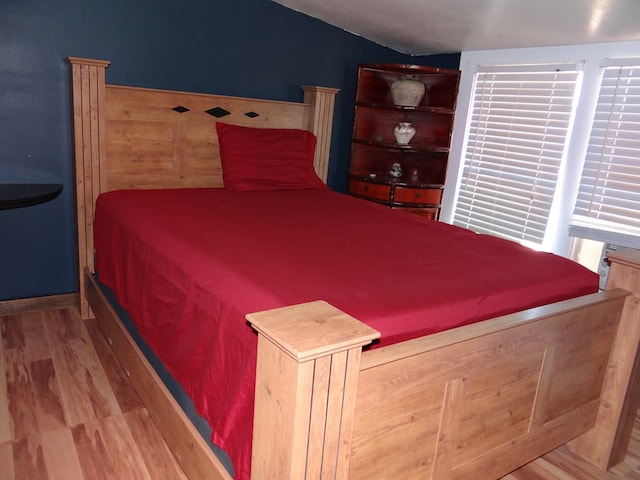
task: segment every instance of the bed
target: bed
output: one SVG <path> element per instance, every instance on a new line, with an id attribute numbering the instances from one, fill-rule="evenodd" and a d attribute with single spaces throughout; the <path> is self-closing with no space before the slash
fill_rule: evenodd
<path id="1" fill-rule="evenodd" d="M 639 342 L 637 258 L 619 253 L 612 261 L 609 290 L 602 293 L 574 292 L 569 299 L 503 314 L 476 323 L 460 322 L 439 333 L 416 330 L 407 336 L 391 336 L 385 328 L 373 328 L 342 308 L 339 297 L 329 302 L 306 285 L 304 302 L 287 305 L 288 295 L 254 295 L 266 309 L 243 311 L 252 328 L 243 324 L 245 338 L 255 338 L 255 371 L 251 372 L 253 423 L 250 433 L 253 445 L 248 455 L 252 479 L 347 478 L 496 478 L 567 442 L 574 452 L 605 470 L 624 453 L 630 432 L 628 418 L 637 406 L 635 383 Z M 94 232 L 95 206 L 124 191 L 123 207 L 137 205 L 143 196 L 147 203 L 180 206 L 183 199 L 154 197 L 182 192 L 193 198 L 186 209 L 196 211 L 199 204 L 222 208 L 223 175 L 219 124 L 242 128 L 307 130 L 314 133 L 313 153 L 315 175 L 326 181 L 335 89 L 306 86 L 303 104 L 106 85 L 105 72 L 108 62 L 71 58 L 72 70 L 82 316 L 95 316 L 138 389 L 151 414 L 189 478 L 231 478 L 161 382 L 123 326 L 95 278 L 94 249 L 117 244 L 117 239 Z M 243 199 L 263 195 L 244 206 L 247 212 L 274 210 L 277 203 L 290 206 L 327 203 L 348 211 L 344 202 L 363 203 L 318 186 L 303 192 L 226 192 Z M 406 216 L 408 224 L 427 221 L 370 205 L 393 223 Z M 244 234 L 269 241 L 269 223 Z M 321 220 L 321 214 L 305 211 L 299 221 Z M 316 252 L 322 251 L 324 239 L 316 237 Z M 236 478 L 248 478 L 248 469 L 242 468 Z M 110 224 L 102 229 L 111 233 L 118 228 Z"/>

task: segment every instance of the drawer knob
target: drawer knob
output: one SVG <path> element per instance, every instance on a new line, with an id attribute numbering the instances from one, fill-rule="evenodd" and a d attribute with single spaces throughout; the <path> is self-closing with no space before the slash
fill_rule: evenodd
<path id="1" fill-rule="evenodd" d="M 419 192 L 417 193 L 416 194 L 416 198 L 418 199 L 422 198 L 422 194 L 423 193 Z"/>

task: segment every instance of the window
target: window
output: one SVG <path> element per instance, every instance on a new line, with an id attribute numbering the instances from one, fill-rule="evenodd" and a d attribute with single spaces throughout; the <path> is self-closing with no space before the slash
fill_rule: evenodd
<path id="1" fill-rule="evenodd" d="M 561 166 L 564 158 L 574 112 L 574 100 L 581 73 L 576 64 L 568 65 L 542 65 L 489 67 L 480 67 L 475 76 L 469 128 L 467 135 L 463 169 L 453 223 L 481 233 L 489 233 L 537 247 L 542 244 Z"/>
<path id="2" fill-rule="evenodd" d="M 572 241 L 580 238 L 640 249 L 640 59 L 628 60 L 640 51 L 640 41 L 578 46 L 465 52 L 461 56 L 461 79 L 441 216 L 442 221 L 507 238 L 535 248 L 567 256 L 571 254 Z"/>
<path id="3" fill-rule="evenodd" d="M 640 60 L 605 60 L 602 64 L 604 71 L 583 169 L 570 232 L 574 236 L 640 248 L 640 162 Z"/>

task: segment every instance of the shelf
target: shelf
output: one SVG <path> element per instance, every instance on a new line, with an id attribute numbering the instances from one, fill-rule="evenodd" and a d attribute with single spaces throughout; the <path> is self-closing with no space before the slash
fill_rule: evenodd
<path id="1" fill-rule="evenodd" d="M 454 120 L 460 71 L 424 66 L 397 64 L 365 64 L 359 66 L 354 108 L 348 193 L 357 197 L 415 213 L 434 220 L 439 218 L 450 148 L 451 133 Z M 408 124 L 416 130 L 408 144 L 398 144 L 395 132 L 400 124 Z M 409 88 L 405 97 L 398 90 L 398 81 L 407 76 L 411 76 L 413 81 L 404 83 Z M 397 170 L 396 164 L 400 165 L 402 176 L 397 179 L 389 173 Z M 423 89 L 416 81 L 423 83 Z"/>
<path id="2" fill-rule="evenodd" d="M 395 150 L 431 153 L 449 153 L 449 148 L 435 145 L 431 146 L 423 144 L 411 144 L 405 145 L 388 142 L 353 138 L 351 142 L 355 143 Z"/>
<path id="3" fill-rule="evenodd" d="M 0 210 L 18 208 L 35 205 L 52 200 L 58 196 L 63 188 L 62 184 L 10 183 L 12 184 L 0 184 Z"/>
<path id="4" fill-rule="evenodd" d="M 378 109 L 383 109 L 399 111 L 411 111 L 444 115 L 454 115 L 455 111 L 449 108 L 430 106 L 416 106 L 418 107 L 396 105 L 385 103 L 380 103 L 357 101 L 355 105 L 367 108 Z"/>

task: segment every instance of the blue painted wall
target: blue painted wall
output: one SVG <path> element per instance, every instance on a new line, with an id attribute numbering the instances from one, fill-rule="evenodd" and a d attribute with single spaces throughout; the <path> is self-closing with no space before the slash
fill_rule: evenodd
<path id="1" fill-rule="evenodd" d="M 11 210 L 0 210 L 0 300 L 68 293 L 77 290 L 76 265 L 75 213 L 69 71 L 65 57 L 74 56 L 111 60 L 106 76 L 109 83 L 296 101 L 303 99 L 299 85 L 312 84 L 341 88 L 337 100 L 328 184 L 334 189 L 343 191 L 346 183 L 357 64 L 369 62 L 399 62 L 458 68 L 459 54 L 425 57 L 409 57 L 265 0 L 0 0 L 0 183 L 23 182 L 63 183 L 65 189 L 56 200 L 36 206 Z"/>

